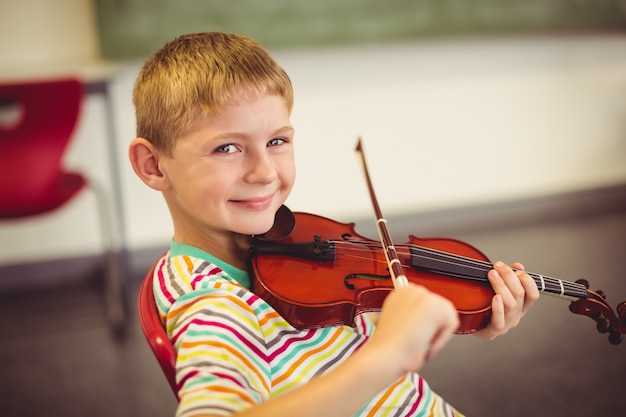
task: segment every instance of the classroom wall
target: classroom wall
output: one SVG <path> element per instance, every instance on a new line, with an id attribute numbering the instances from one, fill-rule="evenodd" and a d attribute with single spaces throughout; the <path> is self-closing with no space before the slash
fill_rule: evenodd
<path id="1" fill-rule="evenodd" d="M 99 42 L 93 5 L 91 0 L 0 0 L 0 68 L 5 67 L 48 65 L 59 62 L 68 62 L 99 58 Z"/>
<path id="2" fill-rule="evenodd" d="M 355 46 L 307 48 L 271 51 L 291 75 L 297 96 L 292 121 L 296 129 L 296 152 L 298 176 L 294 192 L 288 203 L 293 209 L 314 212 L 345 221 L 371 217 L 371 206 L 354 148 L 358 136 L 362 136 L 378 198 L 386 215 L 515 200 L 626 182 L 626 37 L 622 35 L 565 36 L 413 41 Z M 132 250 L 165 245 L 172 234 L 167 212 L 160 196 L 137 180 L 127 162 L 126 146 L 134 136 L 134 116 L 130 95 L 141 61 L 122 62 L 111 80 L 117 149 L 114 155 L 121 171 L 126 241 Z M 63 211 L 26 222 L 0 223 L 0 264 L 96 253 L 100 248 L 93 196 L 86 192 Z M 102 97 L 89 96 L 66 162 L 67 166 L 82 169 L 112 193 L 108 138 Z"/>

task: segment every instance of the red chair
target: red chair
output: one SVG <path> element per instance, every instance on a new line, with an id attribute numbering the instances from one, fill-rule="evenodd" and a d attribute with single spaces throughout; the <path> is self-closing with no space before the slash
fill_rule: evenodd
<path id="1" fill-rule="evenodd" d="M 159 261 L 150 268 L 144 279 L 140 288 L 138 299 L 138 311 L 140 324 L 145 337 L 161 368 L 175 396 L 178 400 L 175 366 L 177 352 L 171 343 L 161 322 L 154 297 L 153 286 L 153 278 L 155 270 Z"/>
<path id="2" fill-rule="evenodd" d="M 62 159 L 73 134 L 79 118 L 84 95 L 84 86 L 80 81 L 72 78 L 13 83 L 0 85 L 0 166 L 2 170 L 0 177 L 0 219 L 13 221 L 51 212 L 60 208 L 71 201 L 84 188 L 91 188 L 96 196 L 99 221 L 107 252 L 104 257 L 105 273 L 105 300 L 108 318 L 117 336 L 124 333 L 127 321 L 125 269 L 121 268 L 119 260 L 114 254 L 111 233 L 112 228 L 107 199 L 103 189 L 80 173 L 65 170 L 62 165 Z"/>
<path id="3" fill-rule="evenodd" d="M 86 180 L 80 173 L 64 171 L 61 166 L 61 160 L 71 138 L 79 116 L 83 98 L 83 87 L 79 81 L 71 79 L 53 81 L 0 85 L 0 107 L 7 113 L 12 112 L 14 117 L 0 124 L 0 163 L 4 173 L 0 178 L 0 218 L 19 218 L 49 212 L 66 203 L 86 185 Z"/>

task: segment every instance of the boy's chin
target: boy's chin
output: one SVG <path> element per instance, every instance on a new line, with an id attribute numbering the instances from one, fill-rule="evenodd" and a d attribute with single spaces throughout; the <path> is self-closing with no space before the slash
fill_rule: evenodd
<path id="1" fill-rule="evenodd" d="M 271 222 L 265 223 L 262 228 L 261 225 L 256 225 L 255 230 L 258 233 L 251 233 L 251 235 L 262 236 L 270 240 L 282 240 L 289 236 L 295 227 L 295 219 L 292 213 L 288 210 L 279 210 L 275 218 L 273 218 Z"/>
<path id="2" fill-rule="evenodd" d="M 236 231 L 241 234 L 256 236 L 263 236 L 271 240 L 279 240 L 289 236 L 295 225 L 295 219 L 291 211 L 286 206 L 282 206 L 275 212 L 269 211 L 252 216 L 244 216 L 240 218 L 239 226 Z"/>
<path id="3" fill-rule="evenodd" d="M 274 224 L 274 219 L 271 219 L 271 221 L 267 221 L 259 222 L 252 224 L 245 228 L 246 229 L 243 234 L 255 236 L 265 235 L 264 234 L 271 230 Z"/>
<path id="4" fill-rule="evenodd" d="M 271 222 L 272 224 L 261 233 L 255 234 L 258 236 L 262 236 L 269 240 L 283 240 L 289 236 L 295 227 L 295 217 L 291 211 L 284 205 L 279 208 Z"/>

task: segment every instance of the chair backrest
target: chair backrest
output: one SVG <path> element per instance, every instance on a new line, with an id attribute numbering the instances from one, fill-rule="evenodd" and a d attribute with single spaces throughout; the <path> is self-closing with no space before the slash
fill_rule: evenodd
<path id="1" fill-rule="evenodd" d="M 79 80 L 71 78 L 0 84 L 0 163 L 3 173 L 0 177 L 0 206 L 3 212 L 14 213 L 14 217 L 19 217 L 56 208 L 59 198 L 59 188 L 63 171 L 61 165 L 63 155 L 71 138 L 78 120 L 84 96 L 83 84 Z"/>
<path id="2" fill-rule="evenodd" d="M 140 324 L 145 337 L 155 356 L 175 396 L 178 398 L 175 374 L 176 351 L 169 339 L 159 317 L 154 296 L 153 287 L 153 279 L 154 273 L 159 261 L 157 261 L 150 269 L 144 279 L 140 288 L 138 300 L 138 311 Z"/>

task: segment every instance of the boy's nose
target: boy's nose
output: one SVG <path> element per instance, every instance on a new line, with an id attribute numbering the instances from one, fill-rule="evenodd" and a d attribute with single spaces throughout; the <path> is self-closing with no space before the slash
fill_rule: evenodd
<path id="1" fill-rule="evenodd" d="M 248 172 L 246 176 L 246 181 L 252 183 L 271 183 L 277 178 L 277 171 L 269 155 L 263 154 L 250 158 L 250 163 Z"/>

